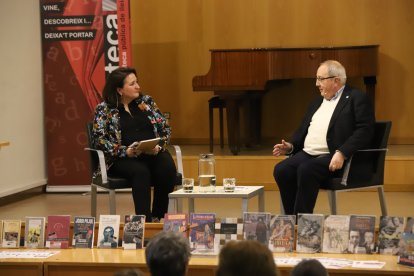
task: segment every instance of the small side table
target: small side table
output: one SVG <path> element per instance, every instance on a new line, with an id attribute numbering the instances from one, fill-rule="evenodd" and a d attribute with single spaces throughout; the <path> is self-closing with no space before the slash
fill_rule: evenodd
<path id="1" fill-rule="evenodd" d="M 242 212 L 241 214 L 243 218 L 243 213 L 248 211 L 248 203 L 249 199 L 257 195 L 258 197 L 258 208 L 259 212 L 264 212 L 264 186 L 236 186 L 235 191 L 233 192 L 224 192 L 223 186 L 217 186 L 215 192 L 199 192 L 196 185 L 192 193 L 185 193 L 182 188 L 169 194 L 169 204 L 168 213 L 175 213 L 173 212 L 182 213 L 182 205 L 179 201 L 183 199 L 188 199 L 188 205 L 189 213 L 194 213 L 194 198 L 238 198 L 242 199 Z"/>

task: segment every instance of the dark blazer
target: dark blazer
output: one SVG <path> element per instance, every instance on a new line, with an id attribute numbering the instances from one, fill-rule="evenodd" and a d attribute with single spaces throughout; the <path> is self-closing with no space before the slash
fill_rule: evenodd
<path id="1" fill-rule="evenodd" d="M 373 106 L 371 101 L 365 93 L 347 86 L 345 86 L 340 99 L 335 109 L 329 124 L 327 135 L 327 142 L 330 153 L 334 154 L 336 150 L 341 151 L 347 158 L 353 155 L 355 151 L 369 147 L 373 137 L 375 118 Z M 304 143 L 313 114 L 318 110 L 323 100 L 323 96 L 318 96 L 310 105 L 301 125 L 294 134 L 291 141 L 294 147 L 293 155 L 303 149 Z"/>

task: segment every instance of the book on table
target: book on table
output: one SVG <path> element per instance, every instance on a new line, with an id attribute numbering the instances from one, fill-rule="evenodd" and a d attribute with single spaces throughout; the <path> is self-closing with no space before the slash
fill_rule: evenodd
<path id="1" fill-rule="evenodd" d="M 325 218 L 323 234 L 323 239 L 322 252 L 327 253 L 344 253 L 347 251 L 349 238 L 349 226 L 350 216 L 346 215 L 329 215 Z"/>
<path id="2" fill-rule="evenodd" d="M 396 216 L 381 216 L 380 218 L 378 236 L 378 251 L 380 254 L 397 255 L 399 251 L 399 244 L 402 234 L 404 230 L 404 217 Z"/>
<path id="3" fill-rule="evenodd" d="M 298 214 L 297 238 L 296 245 L 296 252 L 307 253 L 317 253 L 322 251 L 322 243 L 324 223 L 324 214 Z"/>
<path id="4" fill-rule="evenodd" d="M 25 231 L 24 244 L 26 248 L 44 248 L 45 244 L 45 230 L 46 218 L 44 217 L 26 217 L 25 220 Z"/>
<path id="5" fill-rule="evenodd" d="M 216 219 L 215 228 L 215 237 L 217 237 L 219 241 L 220 246 L 222 246 L 226 243 L 230 241 L 236 241 L 243 240 L 243 220 L 242 218 L 232 217 L 227 217 L 223 218 L 218 218 Z"/>
<path id="6" fill-rule="evenodd" d="M 97 247 L 100 248 L 117 248 L 118 246 L 119 237 L 120 221 L 120 215 L 100 215 L 99 225 L 98 232 L 98 238 Z"/>
<path id="7" fill-rule="evenodd" d="M 410 233 L 414 233 L 414 217 L 408 217 L 407 216 L 406 221 L 404 228 L 404 232 Z"/>
<path id="8" fill-rule="evenodd" d="M 72 246 L 75 248 L 93 248 L 94 239 L 95 219 L 94 217 L 84 216 L 77 216 L 74 218 L 73 231 L 73 237 Z"/>
<path id="9" fill-rule="evenodd" d="M 414 267 L 414 233 L 412 232 L 403 232 L 401 237 L 399 249 L 398 263 L 412 267 Z"/>
<path id="10" fill-rule="evenodd" d="M 269 242 L 269 238 L 270 218 L 271 217 L 270 213 L 264 212 L 245 212 L 243 216 L 243 235 L 245 240 L 255 240 L 267 246 L 268 246 Z"/>
<path id="11" fill-rule="evenodd" d="M 188 237 L 188 215 L 184 213 L 177 213 L 179 214 L 171 213 L 167 213 L 164 215 L 164 219 L 163 230 L 166 231 L 172 231 L 177 233 L 181 233 L 186 237 Z"/>
<path id="12" fill-rule="evenodd" d="M 375 252 L 375 223 L 376 217 L 369 215 L 351 215 L 350 218 L 349 236 L 348 253 L 370 254 Z"/>
<path id="13" fill-rule="evenodd" d="M 69 247 L 69 237 L 70 221 L 71 215 L 49 215 L 47 218 L 47 227 L 46 248 L 59 248 L 64 249 Z"/>
<path id="14" fill-rule="evenodd" d="M 21 221 L 19 220 L 3 220 L 2 242 L 1 245 L 4 248 L 19 248 L 20 244 L 21 225 Z"/>
<path id="15" fill-rule="evenodd" d="M 295 227 L 296 215 L 275 215 L 271 217 L 270 224 L 270 230 L 269 249 L 273 252 L 293 252 L 294 247 L 295 235 Z"/>
<path id="16" fill-rule="evenodd" d="M 214 254 L 218 254 L 218 243 L 215 242 L 215 223 L 216 215 L 213 213 L 190 213 L 190 232 L 189 236 L 191 253 L 195 255 L 198 254 L 205 255 Z"/>
<path id="17" fill-rule="evenodd" d="M 145 223 L 146 215 L 125 215 L 125 221 L 124 225 L 123 234 L 122 247 L 125 249 L 139 249 L 143 248 L 144 244 L 144 239 Z"/>

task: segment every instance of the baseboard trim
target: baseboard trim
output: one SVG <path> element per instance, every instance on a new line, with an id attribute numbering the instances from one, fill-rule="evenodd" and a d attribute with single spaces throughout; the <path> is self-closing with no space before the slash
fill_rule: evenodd
<path id="1" fill-rule="evenodd" d="M 20 187 L 7 190 L 3 191 L 0 192 L 0 198 L 11 195 L 28 190 L 41 186 L 46 185 L 47 181 L 46 179 L 41 179 L 39 180 L 28 184 L 24 186 L 20 186 Z"/>
<path id="2" fill-rule="evenodd" d="M 69 185 L 71 186 L 61 185 L 62 186 L 57 185 L 51 186 L 53 185 L 48 185 L 46 188 L 46 192 L 51 193 L 66 193 L 64 192 L 72 193 L 70 192 L 77 193 L 89 193 L 91 190 L 91 185 Z M 131 192 L 131 189 L 121 189 L 116 191 L 117 193 L 120 192 Z M 98 188 L 97 192 L 106 192 L 104 189 Z"/>

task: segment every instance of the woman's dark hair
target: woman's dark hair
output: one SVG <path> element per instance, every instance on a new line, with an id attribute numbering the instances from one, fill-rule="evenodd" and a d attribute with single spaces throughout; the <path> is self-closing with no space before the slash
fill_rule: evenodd
<path id="1" fill-rule="evenodd" d="M 121 103 L 120 95 L 117 91 L 117 88 L 123 88 L 125 79 L 128 75 L 133 74 L 137 75 L 135 69 L 130 67 L 119 67 L 110 73 L 107 78 L 103 91 L 103 100 L 111 106 L 116 107 Z"/>

